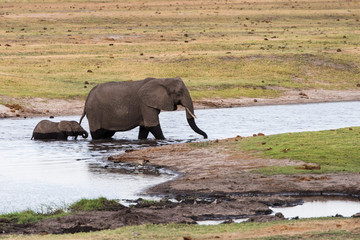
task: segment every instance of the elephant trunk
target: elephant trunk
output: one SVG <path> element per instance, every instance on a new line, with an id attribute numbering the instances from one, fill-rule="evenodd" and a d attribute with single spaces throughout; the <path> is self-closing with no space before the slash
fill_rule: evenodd
<path id="1" fill-rule="evenodd" d="M 185 98 L 181 100 L 181 105 L 185 107 L 186 111 L 186 115 L 189 126 L 193 129 L 192 130 L 201 135 L 206 139 L 208 138 L 207 134 L 203 131 L 196 125 L 195 120 L 196 117 L 194 113 L 194 109 L 192 101 L 189 93 L 187 94 L 185 94 Z"/>
<path id="2" fill-rule="evenodd" d="M 208 138 L 207 134 L 205 132 L 198 128 L 196 124 L 195 125 L 195 121 L 194 118 L 192 118 L 188 119 L 190 118 L 187 119 L 188 123 L 193 130 L 194 131 L 199 134 L 203 136 L 206 140 Z"/>
<path id="3" fill-rule="evenodd" d="M 89 137 L 88 136 L 88 132 L 84 131 L 84 133 L 82 133 L 82 137 L 85 138 Z"/>

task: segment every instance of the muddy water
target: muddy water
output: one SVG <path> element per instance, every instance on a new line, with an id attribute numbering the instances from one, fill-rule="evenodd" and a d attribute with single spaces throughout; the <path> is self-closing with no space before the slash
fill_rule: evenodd
<path id="1" fill-rule="evenodd" d="M 118 154 L 125 150 L 154 145 L 193 141 L 202 141 L 202 138 L 191 130 L 186 121 L 184 111 L 164 112 L 160 114 L 161 125 L 168 141 L 137 141 L 137 129 L 126 132 L 118 132 L 111 141 L 91 141 L 91 138 L 65 141 L 34 141 L 30 140 L 33 128 L 42 118 L 18 119 L 0 119 L 0 213 L 4 213 L 28 208 L 45 211 L 49 207 L 62 207 L 83 197 L 92 198 L 103 196 L 116 199 L 133 199 L 139 197 L 138 193 L 145 188 L 171 179 L 174 175 L 160 169 L 161 173 L 155 171 L 153 175 L 148 175 L 137 172 L 130 174 L 124 174 L 124 170 L 107 162 L 107 157 L 113 154 Z M 210 139 L 219 139 L 237 136 L 246 136 L 261 132 L 267 135 L 280 133 L 321 130 L 355 126 L 360 126 L 360 102 L 336 103 L 250 107 L 222 109 L 200 110 L 196 111 L 198 126 L 208 133 Z M 73 117 L 57 117 L 53 121 L 68 120 L 78 120 L 79 116 Z M 83 125 L 88 130 L 86 118 Z"/>

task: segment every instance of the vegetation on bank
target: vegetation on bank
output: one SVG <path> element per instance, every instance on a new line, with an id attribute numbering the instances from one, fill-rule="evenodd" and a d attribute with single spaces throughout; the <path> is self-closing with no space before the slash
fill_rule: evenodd
<path id="1" fill-rule="evenodd" d="M 0 1 L 2 5 L 0 12 L 0 94 L 12 97 L 27 97 L 62 98 L 85 97 L 95 84 L 110 81 L 123 81 L 143 79 L 147 77 L 182 77 L 189 88 L 194 99 L 219 97 L 224 98 L 259 97 L 273 98 L 280 96 L 287 89 L 357 89 L 360 82 L 360 59 L 358 58 L 360 37 L 359 24 L 360 8 L 356 1 L 302 1 L 290 2 L 286 0 L 274 1 L 221 1 L 177 0 L 144 2 L 140 0 L 115 2 L 111 1 L 31 1 Z"/>
<path id="2" fill-rule="evenodd" d="M 289 166 L 275 166 L 260 168 L 253 171 L 267 175 L 278 174 L 325 173 L 338 173 L 345 172 L 356 173 L 360 172 L 360 126 L 340 129 L 311 132 L 289 133 L 266 136 L 262 134 L 253 137 L 239 138 L 235 138 L 235 141 L 227 140 L 223 141 L 192 143 L 193 147 L 218 147 L 221 149 L 246 152 L 251 155 L 255 155 L 263 158 L 280 159 L 288 159 L 305 162 L 301 165 Z"/>
<path id="3" fill-rule="evenodd" d="M 360 232 L 359 228 L 350 228 L 350 230 L 344 230 L 340 228 L 344 224 L 356 225 L 359 221 L 356 219 L 348 219 L 346 220 L 330 218 L 321 218 L 319 219 L 308 219 L 259 223 L 254 222 L 244 223 L 237 223 L 214 225 L 207 225 L 169 224 L 158 224 L 160 225 L 149 224 L 137 226 L 128 226 L 118 229 L 87 233 L 82 233 L 59 235 L 48 235 L 42 236 L 38 235 L 6 236 L 1 236 L 2 239 L 96 239 L 144 239 L 148 240 L 157 239 L 175 240 L 182 239 L 246 239 L 313 239 L 317 240 L 324 239 L 355 239 L 359 236 Z M 302 230 L 304 232 L 300 235 L 298 232 Z M 280 231 L 286 231 L 282 235 Z M 313 226 L 320 226 L 314 229 Z M 328 230 L 329 225 L 332 229 Z"/>
<path id="4" fill-rule="evenodd" d="M 306 163 L 299 166 L 287 166 L 283 167 L 277 166 L 263 168 L 255 171 L 265 174 L 288 174 L 311 173 L 336 173 L 347 172 L 356 173 L 360 172 L 360 127 L 353 127 L 340 129 L 315 132 L 289 133 L 279 135 L 265 136 L 260 136 L 249 138 L 239 141 L 237 147 L 242 150 L 249 151 L 262 157 L 276 159 L 284 159 L 299 160 Z"/>
<path id="5" fill-rule="evenodd" d="M 119 210 L 125 208 L 125 207 L 114 200 L 109 200 L 103 197 L 95 199 L 82 199 L 78 201 L 63 209 L 59 208 L 54 209 L 50 208 L 45 211 L 39 212 L 32 210 L 27 210 L 8 214 L 4 214 L 0 215 L 0 226 L 9 222 L 19 224 L 30 224 L 34 223 L 51 218 L 63 217 L 72 213 L 83 211 L 112 211 Z"/>

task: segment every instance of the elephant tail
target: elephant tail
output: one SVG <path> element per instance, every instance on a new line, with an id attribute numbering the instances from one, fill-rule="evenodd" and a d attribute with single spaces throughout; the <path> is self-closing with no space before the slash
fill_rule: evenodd
<path id="1" fill-rule="evenodd" d="M 97 84 L 94 88 L 92 88 L 88 95 L 84 105 L 84 110 L 82 115 L 79 121 L 79 123 L 80 125 L 82 121 L 86 114 L 86 106 L 89 99 L 89 98 L 93 92 L 98 86 Z"/>
<path id="2" fill-rule="evenodd" d="M 81 124 L 81 123 L 86 114 L 85 107 L 82 115 L 79 121 L 80 126 Z"/>

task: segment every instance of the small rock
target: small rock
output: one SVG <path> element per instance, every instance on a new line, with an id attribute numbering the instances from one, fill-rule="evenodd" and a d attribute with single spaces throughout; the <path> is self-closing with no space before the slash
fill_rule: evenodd
<path id="1" fill-rule="evenodd" d="M 230 224 L 235 222 L 231 219 L 227 219 L 229 220 L 225 220 L 222 224 Z"/>
<path id="2" fill-rule="evenodd" d="M 338 47 L 337 52 L 341 52 L 343 51 L 339 48 Z"/>
<path id="3" fill-rule="evenodd" d="M 284 219 L 285 218 L 283 214 L 281 212 L 277 212 L 276 214 L 275 212 L 275 216 L 278 218 Z"/>

